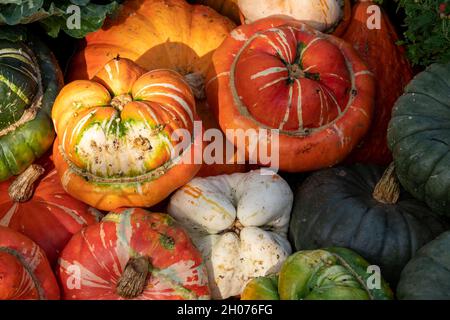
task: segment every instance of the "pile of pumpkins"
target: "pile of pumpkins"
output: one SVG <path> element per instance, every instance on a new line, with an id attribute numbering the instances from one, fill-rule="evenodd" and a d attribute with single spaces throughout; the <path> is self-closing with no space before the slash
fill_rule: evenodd
<path id="1" fill-rule="evenodd" d="M 88 35 L 68 66 L 65 85 L 58 63 L 47 47 L 30 32 L 0 40 L 0 241 L 0 299 L 291 299 L 450 299 L 450 107 L 450 64 L 435 64 L 415 76 L 386 13 L 371 1 L 329 0 L 276 1 L 216 0 L 126 0 L 117 15 L 106 21 L 102 29 Z M 279 174 L 255 166 L 268 164 L 248 151 L 245 163 L 235 163 L 238 153 L 224 155 L 224 165 L 195 162 L 195 148 L 208 147 L 195 135 L 180 155 L 172 153 L 182 142 L 170 138 L 178 128 L 192 134 L 195 121 L 202 120 L 204 129 L 279 129 Z M 368 28 L 373 11 L 379 14 L 376 29 Z"/>

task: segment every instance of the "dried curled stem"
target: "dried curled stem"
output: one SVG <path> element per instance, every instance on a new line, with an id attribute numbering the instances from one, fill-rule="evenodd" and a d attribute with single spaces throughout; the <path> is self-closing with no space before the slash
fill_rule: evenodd
<path id="1" fill-rule="evenodd" d="M 373 198 L 378 201 L 382 203 L 389 204 L 394 204 L 398 201 L 400 194 L 400 185 L 396 176 L 395 171 L 395 167 L 394 163 L 391 163 L 384 173 L 380 180 L 375 187 L 373 194 Z"/>
<path id="2" fill-rule="evenodd" d="M 135 298 L 140 295 L 143 291 L 145 287 L 147 277 L 149 273 L 151 266 L 149 261 L 147 257 L 140 256 L 142 257 L 130 258 L 126 265 L 125 269 L 122 274 L 117 283 L 116 290 L 118 294 L 122 297 L 127 299 L 131 299 Z"/>
<path id="3" fill-rule="evenodd" d="M 16 202 L 25 202 L 29 200 L 32 196 L 34 191 L 34 184 L 45 171 L 45 170 L 41 165 L 33 164 L 27 168 L 23 173 L 18 176 L 8 188 L 8 192 L 11 199 Z"/>

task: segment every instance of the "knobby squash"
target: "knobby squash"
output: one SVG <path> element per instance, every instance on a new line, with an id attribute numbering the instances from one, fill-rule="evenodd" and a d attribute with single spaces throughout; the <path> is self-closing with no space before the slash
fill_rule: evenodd
<path id="1" fill-rule="evenodd" d="M 351 167 L 341 167 L 326 169 L 315 173 L 306 179 L 296 192 L 289 234 L 292 242 L 296 250 L 316 249 L 331 246 L 340 246 L 353 250 L 372 263 L 380 267 L 384 278 L 393 286 L 398 282 L 402 269 L 418 249 L 449 228 L 448 223 L 434 213 L 422 202 L 415 199 L 400 187 L 395 175 L 394 167 L 390 166 L 383 172 L 383 167 L 356 165 Z"/>
<path id="2" fill-rule="evenodd" d="M 200 119 L 203 123 L 204 129 L 219 128 L 209 107 L 204 100 L 204 79 L 211 64 L 211 58 L 214 51 L 236 25 L 232 22 L 209 7 L 201 5 L 191 5 L 183 0 L 129 0 L 124 3 L 120 10 L 114 18 L 107 19 L 102 29 L 96 32 L 90 33 L 83 42 L 81 50 L 75 54 L 70 63 L 68 70 L 68 80 L 91 79 L 109 61 L 117 56 L 130 59 L 146 70 L 152 70 L 161 68 L 174 70 L 184 76 L 192 88 L 197 100 Z M 223 164 L 204 164 L 200 175 L 204 176 L 235 172 L 241 172 L 246 170 L 246 166 L 235 162 L 235 152 L 227 156 L 224 148 L 224 154 Z"/>
<path id="3" fill-rule="evenodd" d="M 16 35 L 8 40 L 0 39 L 0 181 L 5 181 L 14 175 L 18 175 L 50 148 L 55 136 L 50 116 L 50 111 L 55 98 L 62 85 L 62 75 L 58 65 L 53 55 L 41 41 L 32 35 L 24 32 Z"/>
<path id="4" fill-rule="evenodd" d="M 196 178 L 180 189 L 172 196 L 168 208 L 169 213 L 186 228 L 196 245 L 202 253 L 207 266 L 212 297 L 216 299 L 223 299 L 240 294 L 244 285 L 253 277 L 262 276 L 278 271 L 282 263 L 291 252 L 291 248 L 286 236 L 293 199 L 292 192 L 286 182 L 279 175 L 264 175 L 259 171 L 252 171 L 248 173 L 238 173 L 205 178 Z"/>
<path id="5" fill-rule="evenodd" d="M 347 159 L 346 163 L 368 163 L 380 165 L 388 165 L 392 160 L 392 156 L 387 144 L 387 129 L 395 102 L 402 93 L 405 87 L 414 76 L 403 47 L 398 45 L 399 38 L 394 27 L 391 23 L 387 14 L 378 6 L 371 1 L 364 1 L 358 0 L 354 6 L 349 25 L 342 37 L 353 46 L 367 65 L 369 70 L 373 73 L 376 80 L 376 90 L 373 122 L 368 133 Z M 380 21 L 374 20 L 374 11 L 379 9 L 379 15 L 375 16 Z"/>
<path id="6" fill-rule="evenodd" d="M 215 52 L 213 56 L 213 66 L 208 73 L 206 91 L 209 105 L 213 108 L 222 130 L 268 130 L 267 138 L 259 138 L 259 148 L 276 149 L 279 155 L 279 168 L 285 171 L 309 171 L 333 165 L 345 158 L 358 143 L 367 131 L 371 122 L 374 96 L 374 78 L 352 47 L 342 40 L 319 32 L 298 21 L 283 17 L 269 17 L 248 25 L 243 25 L 235 29 Z M 249 159 L 265 165 L 260 156 L 249 150 L 251 144 L 247 138 L 246 145 Z M 279 145 L 272 141 L 275 134 L 278 134 Z"/>
<path id="7" fill-rule="evenodd" d="M 248 283 L 241 296 L 241 300 L 360 300 L 388 300 L 393 299 L 393 293 L 380 274 L 376 283 L 370 278 L 373 274 L 370 270 L 368 262 L 354 252 L 345 248 L 333 247 L 324 249 L 299 251 L 289 257 L 284 263 L 278 275 L 257 278 Z"/>
<path id="8" fill-rule="evenodd" d="M 55 102 L 52 112 L 52 117 L 58 137 L 54 146 L 54 157 L 55 165 L 65 190 L 74 197 L 96 208 L 103 210 L 111 210 L 126 206 L 130 207 L 137 206 L 149 207 L 161 201 L 173 191 L 193 178 L 202 164 L 193 157 L 202 152 L 201 134 L 194 134 L 194 120 L 198 119 L 195 110 L 195 99 L 190 88 L 180 75 L 173 71 L 162 69 L 146 72 L 131 60 L 117 57 L 106 64 L 92 80 L 78 80 L 70 83 L 62 89 Z"/>
<path id="9" fill-rule="evenodd" d="M 388 140 L 389 146 L 392 151 L 398 177 L 404 188 L 417 198 L 425 202 L 436 212 L 450 216 L 450 169 L 450 137 L 449 133 L 450 125 L 450 63 L 446 64 L 434 64 L 415 77 L 406 88 L 404 94 L 396 102 L 388 130 Z"/>
<path id="10" fill-rule="evenodd" d="M 59 299 L 60 294 L 58 284 L 43 250 L 29 238 L 18 232 L 4 226 L 0 226 L 0 300 L 54 300 Z"/>
<path id="11" fill-rule="evenodd" d="M 209 292 L 206 272 L 201 256 L 183 229 L 168 215 L 159 213 L 151 213 L 141 209 L 129 209 L 111 212 L 98 224 L 87 227 L 73 237 L 63 251 L 59 260 L 58 275 L 62 288 L 62 295 L 64 299 L 77 300 L 104 299 L 110 300 L 133 299 L 142 300 L 209 299 Z M 74 270 L 78 270 L 79 278 L 73 279 Z M 79 286 L 74 285 L 73 281 L 78 281 Z"/>
<path id="12" fill-rule="evenodd" d="M 52 164 L 44 167 L 37 164 L 33 164 L 15 180 L 0 183 L 0 225 L 5 226 L 22 233 L 38 244 L 44 250 L 51 265 L 55 264 L 60 252 L 73 235 L 87 225 L 96 223 L 101 214 L 96 210 L 73 198 L 64 191 L 59 180 L 57 173 Z M 33 189 L 35 181 L 39 179 L 42 174 L 44 178 L 39 180 L 34 191 Z"/>

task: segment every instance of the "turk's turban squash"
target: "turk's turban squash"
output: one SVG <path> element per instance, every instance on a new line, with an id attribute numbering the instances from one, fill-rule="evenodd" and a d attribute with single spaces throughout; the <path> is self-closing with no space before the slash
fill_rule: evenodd
<path id="1" fill-rule="evenodd" d="M 213 55 L 213 66 L 210 70 L 207 80 L 206 90 L 208 102 L 213 109 L 223 130 L 232 129 L 279 130 L 279 168 L 288 171 L 308 171 L 336 164 L 348 155 L 367 131 L 371 122 L 374 94 L 374 78 L 352 47 L 336 37 L 323 34 L 298 21 L 282 17 L 269 17 L 248 25 L 244 25 L 235 29 Z M 267 146 L 274 141 L 268 136 Z M 250 147 L 247 140 L 247 152 Z"/>
<path id="2" fill-rule="evenodd" d="M 54 161 L 63 186 L 68 193 L 98 209 L 109 210 L 125 206 L 151 206 L 161 201 L 177 188 L 191 179 L 198 171 L 201 166 L 194 163 L 194 140 L 195 100 L 190 88 L 179 74 L 170 70 L 155 70 L 147 73 L 133 62 L 127 59 L 115 58 L 104 66 L 92 81 L 86 80 L 75 81 L 65 86 L 57 97 L 52 112 L 52 116 L 58 136 L 54 148 Z M 184 136 L 182 131 L 189 132 L 189 136 Z M 180 149 L 181 144 L 188 146 Z M 197 145 L 201 149 L 201 140 Z"/>
<path id="3" fill-rule="evenodd" d="M 58 276 L 62 285 L 62 298 L 73 300 L 105 299 L 110 300 L 128 299 L 151 300 L 196 299 L 209 299 L 209 292 L 206 271 L 202 262 L 201 256 L 183 229 L 168 215 L 159 213 L 150 213 L 142 209 L 129 209 L 111 212 L 105 216 L 100 223 L 87 227 L 73 237 L 63 251 L 59 260 Z"/>
<path id="4" fill-rule="evenodd" d="M 205 178 L 196 178 L 180 189 L 172 196 L 168 209 L 169 214 L 176 218 L 188 231 L 197 247 L 201 250 L 207 266 L 212 298 L 221 299 L 239 295 L 244 285 L 253 277 L 262 276 L 278 271 L 282 263 L 291 252 L 291 247 L 286 237 L 293 198 L 292 192 L 288 184 L 279 175 L 264 175 L 259 171 L 253 171 L 246 173 L 238 173 Z"/>
<path id="5" fill-rule="evenodd" d="M 51 162 L 47 161 L 45 168 L 37 164 L 33 164 L 14 181 L 7 181 L 0 183 L 0 225 L 5 226 L 22 233 L 38 244 L 44 250 L 51 265 L 55 264 L 60 252 L 73 235 L 79 231 L 85 226 L 96 223 L 100 215 L 98 211 L 75 199 L 65 192 L 61 185 L 58 175 Z M 46 175 L 37 184 L 33 193 L 33 183 L 40 178 L 41 174 Z"/>
<path id="6" fill-rule="evenodd" d="M 59 299 L 59 288 L 51 267 L 43 250 L 37 244 L 27 237 L 20 233 L 4 226 L 0 226 L 0 300 L 52 300 Z"/>
<path id="7" fill-rule="evenodd" d="M 62 75 L 54 56 L 42 42 L 30 34 L 17 34 L 13 31 L 10 38 L 18 41 L 2 40 L 0 37 L 0 181 L 6 180 L 13 176 L 21 173 L 31 164 L 48 150 L 51 146 L 55 136 L 50 116 L 50 110 L 58 92 L 62 85 Z"/>
<path id="8" fill-rule="evenodd" d="M 393 300 L 393 294 L 388 285 L 381 276 L 376 280 L 371 279 L 372 273 L 369 268 L 369 263 L 356 253 L 348 249 L 339 247 L 332 247 L 323 249 L 299 251 L 289 257 L 284 263 L 279 273 L 266 277 L 260 277 L 253 280 L 246 286 L 241 296 L 241 300 L 351 300 Z"/>

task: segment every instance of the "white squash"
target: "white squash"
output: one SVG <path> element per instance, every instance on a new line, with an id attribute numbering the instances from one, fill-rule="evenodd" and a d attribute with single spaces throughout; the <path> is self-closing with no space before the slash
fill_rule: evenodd
<path id="1" fill-rule="evenodd" d="M 238 0 L 238 3 L 240 10 L 245 18 L 246 22 L 250 23 L 256 20 L 273 15 L 287 15 L 304 22 L 316 29 L 320 31 L 325 31 L 337 25 L 343 17 L 344 13 L 343 9 L 344 5 L 344 0 L 257 0 Z"/>
<path id="2" fill-rule="evenodd" d="M 172 197 L 167 210 L 177 221 L 183 225 L 202 254 L 208 270 L 210 288 L 213 299 L 222 299 L 239 295 L 246 284 L 252 278 L 278 272 L 283 262 L 291 253 L 291 247 L 287 239 L 287 233 L 293 200 L 293 194 L 288 184 L 278 175 L 263 175 L 259 170 L 246 173 L 238 173 L 205 178 L 196 178 L 176 192 Z"/>

